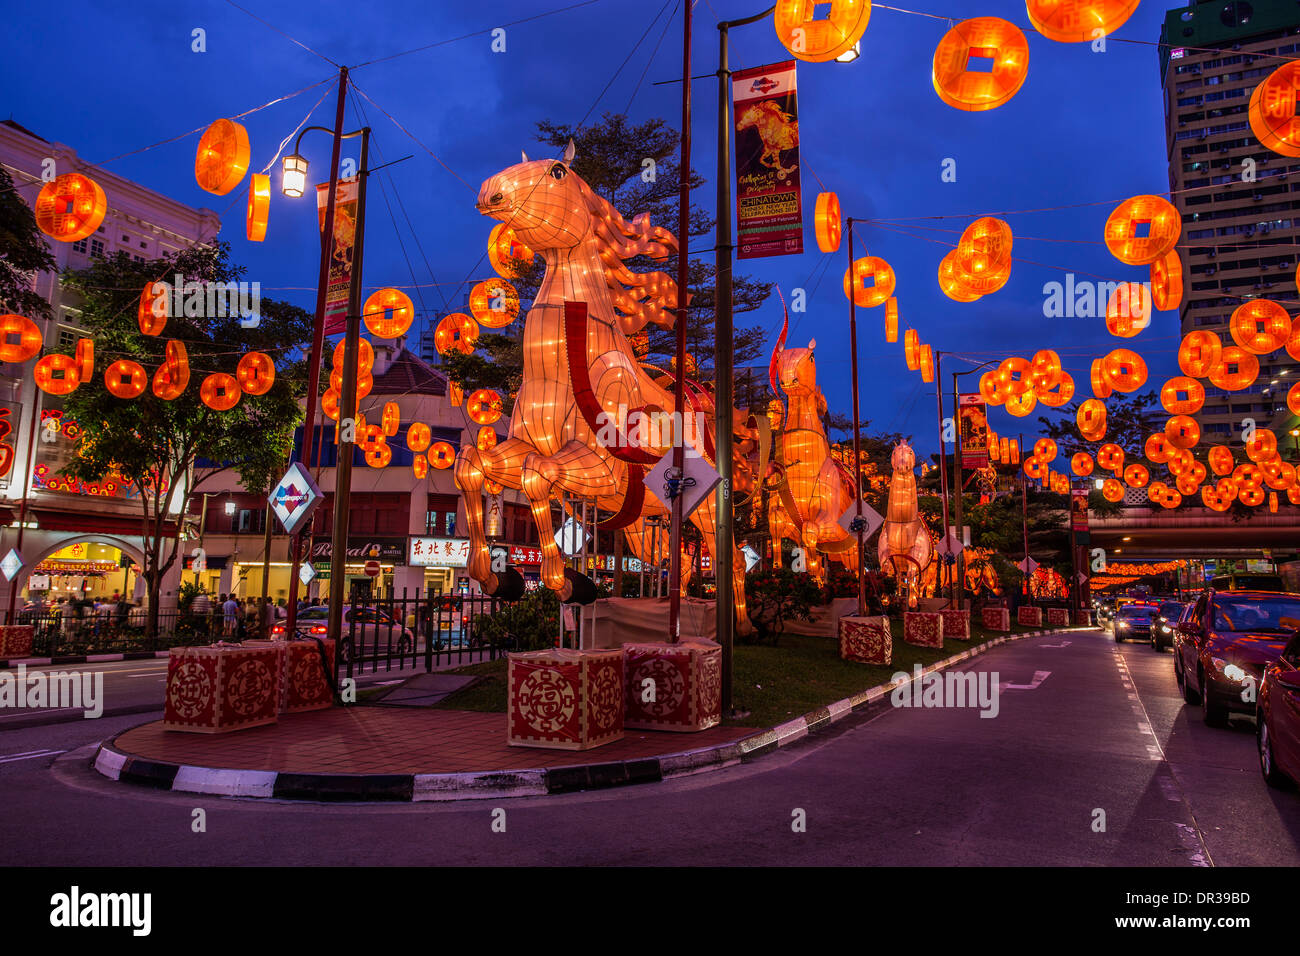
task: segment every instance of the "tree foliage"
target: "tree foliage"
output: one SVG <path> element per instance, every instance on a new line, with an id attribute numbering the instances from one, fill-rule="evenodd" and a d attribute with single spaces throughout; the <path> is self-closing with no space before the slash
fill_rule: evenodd
<path id="1" fill-rule="evenodd" d="M 0 312 L 18 314 L 31 319 L 48 317 L 50 313 L 49 303 L 32 288 L 32 278 L 36 273 L 55 270 L 56 264 L 44 236 L 37 227 L 32 209 L 15 188 L 8 170 L 0 165 Z"/>

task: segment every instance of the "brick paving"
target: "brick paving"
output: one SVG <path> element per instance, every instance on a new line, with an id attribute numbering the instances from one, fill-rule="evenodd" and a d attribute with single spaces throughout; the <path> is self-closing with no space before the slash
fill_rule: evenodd
<path id="1" fill-rule="evenodd" d="M 733 742 L 758 732 L 753 728 L 716 727 L 696 733 L 627 730 L 623 739 L 588 751 L 511 747 L 506 744 L 506 715 L 449 710 L 428 710 L 367 706 L 353 706 L 279 717 L 279 723 L 215 736 L 164 730 L 158 720 L 119 734 L 113 747 L 123 753 L 159 762 L 213 768 L 325 774 L 455 773 L 543 769 L 655 757 Z"/>

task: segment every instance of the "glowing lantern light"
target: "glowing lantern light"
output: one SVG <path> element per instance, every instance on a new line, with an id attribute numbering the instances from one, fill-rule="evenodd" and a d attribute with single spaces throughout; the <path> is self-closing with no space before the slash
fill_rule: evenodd
<path id="1" fill-rule="evenodd" d="M 1230 474 L 1235 464 L 1233 454 L 1227 446 L 1217 445 L 1210 448 L 1207 456 L 1210 466 L 1217 476 L 1224 476 Z"/>
<path id="2" fill-rule="evenodd" d="M 469 307 L 473 318 L 483 327 L 493 329 L 503 328 L 511 324 L 517 316 L 520 308 L 519 294 L 514 286 L 503 279 L 494 277 L 477 283 L 470 292 Z"/>
<path id="3" fill-rule="evenodd" d="M 166 325 L 169 315 L 169 297 L 170 287 L 164 282 L 147 283 L 142 292 L 137 311 L 138 324 L 142 334 L 150 336 L 160 336 Z"/>
<path id="4" fill-rule="evenodd" d="M 1098 448 L 1096 457 L 1097 465 L 1104 469 L 1118 474 L 1122 471 L 1125 461 L 1125 453 L 1122 447 L 1114 443 L 1105 443 Z"/>
<path id="5" fill-rule="evenodd" d="M 442 318 L 435 329 L 435 346 L 440 355 L 455 351 L 464 354 L 473 353 L 480 328 L 474 319 L 461 313 L 452 313 Z"/>
<path id="6" fill-rule="evenodd" d="M 919 368 L 923 382 L 928 383 L 933 382 L 934 372 L 934 363 L 932 347 L 928 344 L 925 344 L 920 351 L 919 360 Z"/>
<path id="7" fill-rule="evenodd" d="M 982 217 L 969 224 L 961 235 L 953 259 L 954 275 L 967 293 L 983 295 L 998 291 L 1008 281 L 1012 264 L 1013 235 L 1009 224 L 995 217 Z"/>
<path id="8" fill-rule="evenodd" d="M 1175 485 L 1180 494 L 1187 496 L 1191 496 L 1197 493 L 1200 487 L 1200 480 L 1189 470 L 1178 476 L 1176 480 Z"/>
<path id="9" fill-rule="evenodd" d="M 200 397 L 204 404 L 216 411 L 225 411 L 233 408 L 239 401 L 242 393 L 238 382 L 235 377 L 225 373 L 214 373 L 207 376 L 200 386 Z"/>
<path id="10" fill-rule="evenodd" d="M 1178 210 L 1165 199 L 1154 195 L 1139 195 L 1123 201 L 1109 216 L 1104 229 L 1104 239 L 1112 254 L 1122 262 L 1132 265 L 1147 265 L 1165 257 L 1174 247 L 1181 233 L 1182 221 Z M 1139 225 L 1148 225 L 1148 235 L 1141 237 L 1137 235 Z"/>
<path id="11" fill-rule="evenodd" d="M 38 326 L 27 318 L 14 314 L 2 314 L 0 318 L 0 363 L 17 363 L 24 362 L 35 356 L 41 350 L 43 343 L 43 336 Z"/>
<path id="12" fill-rule="evenodd" d="M 46 235 L 63 242 L 76 242 L 87 238 L 97 231 L 107 211 L 107 201 L 103 189 L 91 178 L 78 173 L 65 173 L 44 184 L 37 195 L 34 209 L 36 224 Z"/>
<path id="13" fill-rule="evenodd" d="M 1020 396 L 1008 396 L 1004 406 L 1008 413 L 1016 417 L 1026 417 L 1032 412 L 1037 403 L 1037 396 L 1031 391 L 1027 391 Z"/>
<path id="14" fill-rule="evenodd" d="M 1282 347 L 1287 343 L 1292 331 L 1292 322 L 1287 310 L 1277 303 L 1266 299 L 1255 299 L 1243 303 L 1233 311 L 1230 321 L 1230 333 L 1234 342 L 1245 351 L 1258 355 L 1264 355 Z"/>
<path id="15" fill-rule="evenodd" d="M 1205 391 L 1203 385 L 1195 379 L 1188 376 L 1175 376 L 1166 381 L 1161 390 L 1160 396 L 1163 408 L 1172 415 L 1193 415 L 1204 405 Z"/>
<path id="16" fill-rule="evenodd" d="M 1259 370 L 1259 361 L 1256 356 L 1237 346 L 1223 346 L 1219 363 L 1209 370 L 1208 376 L 1212 384 L 1220 388 L 1230 391 L 1240 390 L 1249 387 L 1256 380 Z"/>
<path id="17" fill-rule="evenodd" d="M 1166 436 L 1162 431 L 1148 436 L 1144 448 L 1145 457 L 1150 461 L 1158 464 L 1169 461 L 1171 447 Z"/>
<path id="18" fill-rule="evenodd" d="M 1253 485 L 1248 485 L 1240 488 L 1238 495 L 1238 499 L 1241 503 L 1250 507 L 1257 507 L 1263 503 L 1265 499 L 1265 493 L 1261 488 Z"/>
<path id="19" fill-rule="evenodd" d="M 370 372 L 374 368 L 375 354 L 370 342 L 363 338 L 358 338 L 357 369 L 359 377 Z M 337 345 L 332 354 L 332 368 L 341 375 L 344 362 L 344 354 L 346 341 L 342 340 Z"/>
<path id="20" fill-rule="evenodd" d="M 1260 464 L 1265 483 L 1273 490 L 1284 491 L 1296 486 L 1296 471 L 1295 466 L 1279 458 L 1275 458 Z"/>
<path id="21" fill-rule="evenodd" d="M 1183 275 L 1180 257 L 1174 248 L 1162 258 L 1151 263 L 1150 270 L 1152 295 L 1155 308 L 1161 311 L 1173 310 L 1179 307 L 1183 293 Z"/>
<path id="22" fill-rule="evenodd" d="M 1270 492 L 1268 496 L 1269 502 L 1269 511 L 1275 514 L 1278 510 L 1278 498 L 1276 492 Z"/>
<path id="23" fill-rule="evenodd" d="M 422 454 L 418 454 L 414 456 L 412 464 L 414 476 L 418 479 L 423 479 L 427 476 L 429 464 L 427 458 Z"/>
<path id="24" fill-rule="evenodd" d="M 1125 494 L 1124 487 L 1119 480 L 1112 478 L 1108 478 L 1103 481 L 1102 494 L 1105 499 L 1113 503 L 1117 503 L 1124 499 Z"/>
<path id="25" fill-rule="evenodd" d="M 341 397 L 339 391 L 332 387 L 327 389 L 322 393 L 321 400 L 321 408 L 322 412 L 327 418 L 337 421 L 340 414 L 339 402 Z"/>
<path id="26" fill-rule="evenodd" d="M 1075 384 L 1073 378 L 1068 372 L 1061 371 L 1057 391 L 1045 390 L 1037 392 L 1039 401 L 1048 407 L 1062 407 L 1072 399 L 1075 391 Z"/>
<path id="27" fill-rule="evenodd" d="M 1020 458 L 1020 451 L 1018 438 L 1009 440 L 1009 456 L 1005 460 L 1010 464 L 1014 465 L 1019 464 Z"/>
<path id="28" fill-rule="evenodd" d="M 1222 354 L 1222 344 L 1216 333 L 1206 330 L 1197 330 L 1189 333 L 1183 338 L 1178 351 L 1179 367 L 1185 375 L 1197 378 L 1207 377 L 1211 370 L 1219 364 Z"/>
<path id="29" fill-rule="evenodd" d="M 866 256 L 855 260 L 851 269 L 846 269 L 843 281 L 844 292 L 847 298 L 851 296 L 857 307 L 875 307 L 885 303 L 893 295 L 896 283 L 894 271 L 885 260 L 874 256 Z M 869 277 L 872 281 L 872 285 L 865 284 Z"/>
<path id="30" fill-rule="evenodd" d="M 886 304 L 885 339 L 887 343 L 892 343 L 897 341 L 898 335 L 898 321 L 899 321 L 897 300 L 896 297 L 891 297 Z"/>
<path id="31" fill-rule="evenodd" d="M 80 385 L 79 364 L 77 360 L 70 356 L 55 353 L 43 357 L 34 365 L 33 376 L 37 387 L 48 394 L 57 395 L 67 395 Z"/>
<path id="32" fill-rule="evenodd" d="M 833 192 L 822 192 L 817 195 L 814 217 L 815 236 L 818 247 L 824 254 L 838 251 L 841 239 L 841 214 L 837 194 Z"/>
<path id="33" fill-rule="evenodd" d="M 225 195 L 235 188 L 249 169 L 250 147 L 247 130 L 242 124 L 226 119 L 218 119 L 207 128 L 200 138 L 195 159 L 195 175 L 198 185 L 204 190 L 217 195 Z"/>
<path id="34" fill-rule="evenodd" d="M 1046 463 L 1054 461 L 1058 454 L 1058 448 L 1056 443 L 1053 439 L 1044 437 L 1035 442 L 1033 450 L 1033 455 Z"/>
<path id="35" fill-rule="evenodd" d="M 1275 435 L 1271 430 L 1264 428 L 1256 428 L 1252 436 L 1245 444 L 1246 452 L 1251 461 L 1258 464 L 1274 458 L 1278 453 L 1278 443 Z"/>
<path id="36" fill-rule="evenodd" d="M 1012 356 L 1002 361 L 995 373 L 999 381 L 1000 386 L 1006 393 L 1008 399 L 1021 396 L 1030 391 L 1032 383 L 1030 361 L 1022 357 Z"/>
<path id="37" fill-rule="evenodd" d="M 426 424 L 417 422 L 412 424 L 408 427 L 406 438 L 407 447 L 413 452 L 420 453 L 428 449 L 432 439 L 431 428 Z"/>
<path id="38" fill-rule="evenodd" d="M 94 340 L 89 338 L 80 338 L 76 344 L 75 357 L 77 364 L 78 377 L 80 381 L 90 381 L 94 372 Z"/>
<path id="39" fill-rule="evenodd" d="M 851 50 L 860 40 L 868 24 L 871 11 L 871 0 L 832 0 L 829 11 L 824 19 L 816 19 L 815 12 L 818 6 L 826 6 L 825 0 L 778 0 L 773 11 L 774 25 L 777 37 L 793 56 L 809 62 L 828 62 Z"/>
<path id="40" fill-rule="evenodd" d="M 485 451 L 496 446 L 498 442 L 498 437 L 494 429 L 485 425 L 478 432 L 476 438 L 476 447 L 481 451 Z"/>
<path id="41" fill-rule="evenodd" d="M 1115 349 L 1102 359 L 1101 371 L 1107 383 L 1115 390 L 1129 393 L 1145 384 L 1147 377 L 1147 368 L 1143 359 L 1134 351 L 1127 349 Z"/>
<path id="42" fill-rule="evenodd" d="M 907 368 L 912 371 L 916 371 L 919 367 L 920 344 L 918 331 L 911 329 L 907 329 L 904 334 L 904 355 Z"/>
<path id="43" fill-rule="evenodd" d="M 1286 402 L 1289 410 L 1295 415 L 1300 416 L 1300 380 L 1292 385 L 1288 391 Z"/>
<path id="44" fill-rule="evenodd" d="M 1175 476 L 1180 476 L 1189 471 L 1194 463 L 1194 458 L 1189 450 L 1171 447 L 1167 467 L 1168 471 Z"/>
<path id="45" fill-rule="evenodd" d="M 359 367 L 357 376 L 356 397 L 359 400 L 367 396 L 373 388 L 373 376 L 367 371 L 362 371 Z M 342 389 L 342 370 L 336 366 L 331 372 L 329 382 L 331 388 L 338 392 L 341 399 Z"/>
<path id="46" fill-rule="evenodd" d="M 1300 505 L 1300 482 L 1298 485 L 1287 490 L 1287 495 L 1288 501 L 1292 504 Z"/>
<path id="47" fill-rule="evenodd" d="M 367 298 L 363 307 L 363 319 L 368 331 L 377 338 L 392 339 L 404 335 L 414 320 L 414 309 L 410 298 L 400 290 L 393 288 L 383 288 L 373 293 Z"/>
<path id="48" fill-rule="evenodd" d="M 1207 485 L 1201 488 L 1201 494 L 1202 500 L 1206 507 L 1217 512 L 1222 512 L 1228 510 L 1232 502 L 1233 498 L 1226 498 L 1215 488 Z"/>
<path id="49" fill-rule="evenodd" d="M 187 352 L 183 343 L 178 340 L 169 340 L 166 347 L 166 356 L 163 363 L 155 373 L 152 385 L 153 395 L 167 401 L 178 399 L 188 386 L 190 374 Z"/>
<path id="50" fill-rule="evenodd" d="M 1171 445 L 1180 449 L 1189 449 L 1197 444 L 1200 439 L 1200 427 L 1196 420 L 1184 415 L 1176 415 L 1167 420 L 1165 433 Z"/>
<path id="51" fill-rule="evenodd" d="M 1288 61 L 1280 66 L 1255 87 L 1250 99 L 1248 117 L 1252 131 L 1261 144 L 1281 156 L 1300 157 L 1300 124 L 1297 120 L 1297 88 L 1300 84 L 1300 62 Z"/>
<path id="52" fill-rule="evenodd" d="M 503 222 L 493 227 L 489 236 L 487 248 L 489 261 L 500 277 L 507 279 L 513 278 L 517 268 L 510 263 L 531 263 L 535 256 L 533 250 L 519 240 L 513 230 Z"/>
<path id="53" fill-rule="evenodd" d="M 1133 337 L 1150 325 L 1152 307 L 1152 300 L 1145 287 L 1140 283 L 1128 282 L 1119 284 L 1108 299 L 1106 318 L 1106 326 L 1109 333 L 1117 337 Z"/>
<path id="54" fill-rule="evenodd" d="M 471 394 L 467 402 L 467 411 L 471 420 L 478 425 L 492 425 L 501 418 L 503 411 L 503 400 L 499 393 L 490 389 L 479 389 Z M 430 459 L 437 467 L 437 463 Z"/>
<path id="55" fill-rule="evenodd" d="M 1060 382 L 1062 370 L 1059 354 L 1052 350 L 1041 350 L 1036 352 L 1031 362 L 1031 386 L 1035 391 L 1040 393 L 1054 388 Z"/>
<path id="56" fill-rule="evenodd" d="M 1032 479 L 1039 480 L 1043 478 L 1046 470 L 1046 463 L 1032 455 L 1025 459 L 1023 465 L 1023 469 L 1026 475 Z"/>
<path id="57" fill-rule="evenodd" d="M 942 257 L 938 272 L 938 282 L 945 295 L 957 302 L 969 303 L 979 299 L 981 294 L 970 291 L 966 286 L 958 269 L 956 261 L 957 249 Z"/>
<path id="58" fill-rule="evenodd" d="M 400 410 L 397 403 L 391 401 L 384 404 L 381 419 L 381 427 L 382 433 L 386 436 L 395 436 L 400 426 Z"/>
<path id="59" fill-rule="evenodd" d="M 948 31 L 937 46 L 933 59 L 932 80 L 935 91 L 946 104 L 965 111 L 982 111 L 996 108 L 1011 99 L 1022 86 L 1027 75 L 1029 54 L 1027 39 L 1021 30 L 1010 22 L 994 17 L 978 17 L 961 22 Z M 989 71 L 971 70 L 971 59 L 990 59 L 993 65 Z"/>
<path id="60" fill-rule="evenodd" d="M 242 391 L 246 394 L 255 396 L 264 395 L 273 387 L 275 379 L 275 366 L 269 356 L 260 352 L 251 352 L 241 357 L 236 370 L 236 377 Z"/>
<path id="61" fill-rule="evenodd" d="M 1123 479 L 1128 486 L 1134 488 L 1143 488 L 1148 484 L 1150 475 L 1148 469 L 1140 463 L 1134 463 L 1128 465 L 1123 472 Z"/>
<path id="62" fill-rule="evenodd" d="M 1261 468 L 1253 462 L 1244 462 L 1236 466 L 1232 474 L 1232 480 L 1239 486 L 1250 486 L 1257 487 L 1262 486 L 1264 479 L 1264 474 Z"/>
<path id="63" fill-rule="evenodd" d="M 1176 491 L 1167 489 L 1160 499 L 1158 503 L 1163 507 L 1170 510 L 1175 509 L 1181 505 L 1182 501 L 1182 495 Z"/>
<path id="64" fill-rule="evenodd" d="M 144 369 L 140 364 L 130 360 L 117 360 L 109 365 L 105 372 L 104 380 L 106 389 L 116 397 L 123 399 L 133 399 L 141 395 L 148 386 L 149 379 Z"/>
<path id="65" fill-rule="evenodd" d="M 270 176 L 258 173 L 251 176 L 248 202 L 246 213 L 246 236 L 249 241 L 260 242 L 265 239 L 269 215 L 270 195 Z"/>
<path id="66" fill-rule="evenodd" d="M 1113 390 L 1105 376 L 1103 364 L 1101 359 L 1096 359 L 1091 362 L 1090 373 L 1090 381 L 1094 395 L 1099 399 L 1104 399 L 1110 397 Z"/>
<path id="67" fill-rule="evenodd" d="M 373 468 L 382 468 L 391 463 L 392 455 L 392 451 L 386 442 L 380 442 L 364 452 L 365 460 L 367 465 Z"/>
<path id="68" fill-rule="evenodd" d="M 1045 37 L 1061 43 L 1080 43 L 1093 41 L 1100 35 L 1109 35 L 1125 23 L 1138 6 L 1138 0 L 1076 0 L 1066 3 L 1056 0 L 1026 0 L 1027 13 L 1034 28 Z"/>
<path id="69" fill-rule="evenodd" d="M 439 441 L 432 444 L 427 453 L 430 465 L 436 469 L 445 470 L 451 467 L 455 459 L 455 450 L 448 442 Z"/>
<path id="70" fill-rule="evenodd" d="M 1080 405 L 1076 414 L 1076 421 L 1081 433 L 1086 437 L 1092 434 L 1104 435 L 1106 424 L 1106 409 L 1104 403 L 1097 399 L 1086 399 Z"/>
<path id="71" fill-rule="evenodd" d="M 1078 452 L 1071 457 L 1071 467 L 1074 474 L 1080 477 L 1086 477 L 1092 474 L 1094 467 L 1094 462 L 1091 456 L 1085 452 Z"/>
<path id="72" fill-rule="evenodd" d="M 989 405 L 1000 405 L 1004 403 L 1006 396 L 1005 387 L 1000 383 L 995 370 L 982 373 L 979 382 L 979 388 L 981 395 Z"/>

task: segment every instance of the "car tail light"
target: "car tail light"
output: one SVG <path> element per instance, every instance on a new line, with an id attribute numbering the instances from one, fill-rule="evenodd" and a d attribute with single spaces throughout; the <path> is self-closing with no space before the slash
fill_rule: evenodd
<path id="1" fill-rule="evenodd" d="M 272 627 L 271 632 L 273 634 L 281 635 L 285 633 L 285 629 L 284 625 L 277 624 Z"/>
<path id="2" fill-rule="evenodd" d="M 309 633 L 314 634 L 327 634 L 327 627 L 320 625 L 316 625 L 309 628 Z"/>

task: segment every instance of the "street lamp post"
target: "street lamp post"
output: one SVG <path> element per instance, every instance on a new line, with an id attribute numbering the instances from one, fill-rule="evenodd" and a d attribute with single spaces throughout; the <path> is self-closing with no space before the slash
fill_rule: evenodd
<path id="1" fill-rule="evenodd" d="M 963 504 L 962 497 L 964 488 L 962 454 L 961 450 L 959 377 L 973 373 L 983 368 L 998 364 L 998 360 L 990 360 L 965 371 L 952 373 L 953 385 L 954 428 L 957 438 L 954 449 L 953 475 L 952 484 L 954 494 L 953 511 L 953 531 L 955 539 L 960 541 L 962 537 L 962 516 Z M 959 552 L 955 559 L 953 568 L 956 585 L 957 608 L 962 609 L 964 601 L 964 554 Z M 936 366 L 936 378 L 938 374 Z"/>

